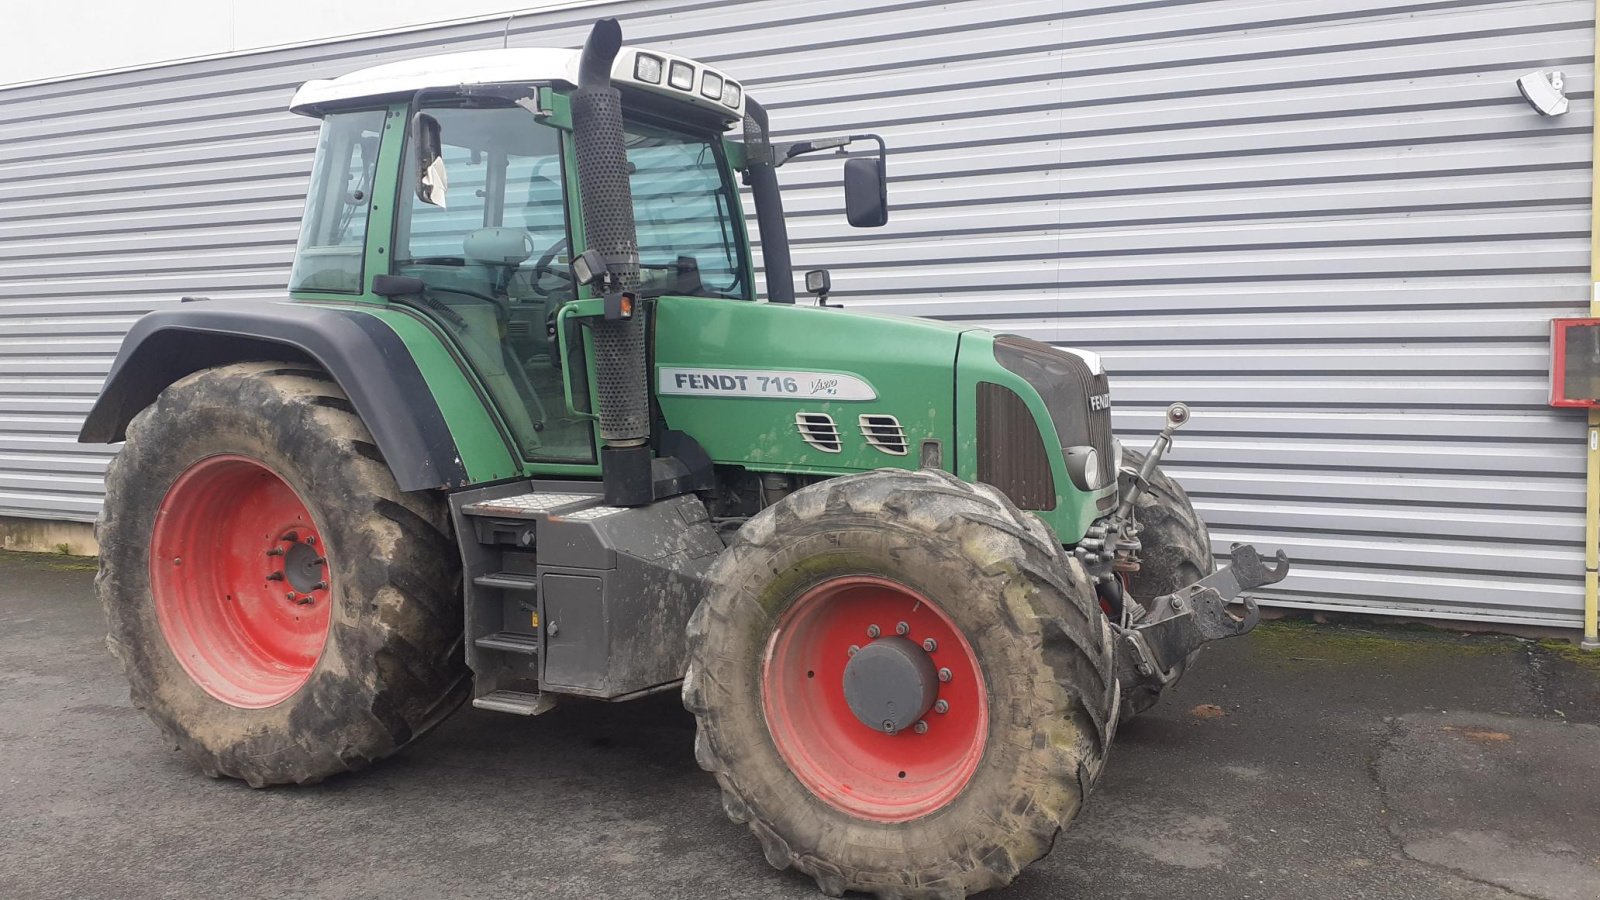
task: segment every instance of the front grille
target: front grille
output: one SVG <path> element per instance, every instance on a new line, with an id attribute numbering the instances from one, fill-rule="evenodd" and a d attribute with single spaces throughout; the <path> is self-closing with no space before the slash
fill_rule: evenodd
<path id="1" fill-rule="evenodd" d="M 1056 498 L 1050 458 L 1034 417 L 1022 398 L 1008 387 L 981 381 L 977 386 L 978 452 L 978 480 L 1000 490 L 1020 508 L 1031 510 L 1048 510 L 1056 508 Z"/>
<path id="2" fill-rule="evenodd" d="M 995 338 L 995 356 L 1002 366 L 1020 376 L 1038 391 L 1052 417 L 1060 447 L 1087 446 L 1095 448 L 1100 460 L 1100 484 L 1107 485 L 1115 483 L 1112 421 L 1108 380 L 1104 373 L 1095 373 L 1084 359 L 1046 344 L 1013 335 L 1002 335 Z"/>

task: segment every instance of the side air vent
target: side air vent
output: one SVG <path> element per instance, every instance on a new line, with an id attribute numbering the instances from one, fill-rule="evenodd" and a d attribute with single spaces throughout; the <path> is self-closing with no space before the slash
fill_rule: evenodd
<path id="1" fill-rule="evenodd" d="M 825 452 L 840 453 L 842 448 L 840 432 L 833 418 L 829 414 L 819 413 L 798 412 L 795 418 L 795 424 L 802 438 L 809 444 Z"/>
<path id="2" fill-rule="evenodd" d="M 864 414 L 859 416 L 860 431 L 868 444 L 887 454 L 901 456 L 908 454 L 908 446 L 903 427 L 894 416 L 883 414 Z"/>

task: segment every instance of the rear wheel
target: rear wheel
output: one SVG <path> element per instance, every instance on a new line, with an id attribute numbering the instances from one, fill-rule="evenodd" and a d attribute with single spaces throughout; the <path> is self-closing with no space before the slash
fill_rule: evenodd
<path id="1" fill-rule="evenodd" d="M 1208 531 L 1180 484 L 1159 468 L 1137 500 L 1134 515 L 1139 527 L 1141 569 L 1129 577 L 1128 592 L 1133 598 L 1144 603 L 1189 585 L 1216 571 Z M 1123 716 L 1130 717 L 1148 709 L 1159 700 L 1163 688 L 1141 683 L 1123 694 Z M 1123 465 L 1137 469 L 1143 465 L 1145 454 L 1125 449 Z M 1197 651 L 1175 668 L 1179 678 L 1198 655 Z"/>
<path id="2" fill-rule="evenodd" d="M 316 371 L 290 363 L 244 363 L 202 371 L 173 384 L 130 423 L 127 442 L 107 472 L 107 503 L 97 528 L 102 553 L 97 589 L 109 621 L 109 646 L 125 666 L 134 702 L 207 773 L 242 778 L 252 785 L 316 781 L 394 753 L 450 713 L 465 695 L 459 568 L 442 499 L 400 492 L 364 426 L 338 388 Z"/>
<path id="3" fill-rule="evenodd" d="M 1083 569 L 1063 554 L 1044 527 L 992 489 L 935 472 L 883 471 L 832 479 L 798 492 L 749 521 L 712 572 L 712 588 L 690 622 L 690 661 L 683 698 L 697 720 L 696 759 L 717 777 L 729 817 L 749 825 L 773 866 L 807 872 L 831 896 L 853 889 L 890 897 L 955 897 L 1008 883 L 1023 867 L 1048 852 L 1059 830 L 1073 818 L 1099 774 L 1116 721 L 1116 689 L 1110 634 Z"/>

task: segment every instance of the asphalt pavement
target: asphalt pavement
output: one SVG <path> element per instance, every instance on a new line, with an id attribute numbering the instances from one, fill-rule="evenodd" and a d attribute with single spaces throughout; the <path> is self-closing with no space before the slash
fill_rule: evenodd
<path id="1" fill-rule="evenodd" d="M 808 878 L 770 870 L 749 833 L 724 818 L 713 782 L 693 762 L 693 722 L 671 694 L 620 705 L 570 704 L 532 720 L 466 709 L 399 756 L 367 771 L 313 787 L 258 790 L 200 775 L 129 703 L 121 675 L 103 645 L 104 624 L 92 593 L 92 563 L 65 557 L 0 553 L 0 898 L 769 898 L 819 898 Z M 1509 637 L 1284 620 L 1209 649 L 1187 680 L 1148 714 L 1122 727 L 1104 780 L 1073 827 L 998 900 L 1154 898 L 1328 898 L 1600 899 L 1600 655 Z"/>

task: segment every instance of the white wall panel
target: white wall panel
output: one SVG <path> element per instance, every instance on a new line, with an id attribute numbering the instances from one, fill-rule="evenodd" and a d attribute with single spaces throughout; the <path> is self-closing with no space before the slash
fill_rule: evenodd
<path id="1" fill-rule="evenodd" d="M 637 1 L 522 16 L 509 31 L 512 46 L 576 46 L 597 13 L 621 16 L 629 39 L 713 61 L 742 78 L 784 135 L 876 130 L 890 141 L 892 222 L 881 231 L 853 232 L 843 226 L 836 158 L 805 158 L 783 168 L 797 269 L 831 267 L 838 299 L 855 308 L 927 316 L 1096 349 L 1107 358 L 1123 437 L 1141 445 L 1156 432 L 1165 402 L 1184 398 L 1197 408 L 1171 459 L 1223 546 L 1237 539 L 1284 547 L 1299 560 L 1294 578 L 1269 595 L 1282 605 L 1575 625 L 1582 596 L 1583 420 L 1546 409 L 1547 319 L 1587 307 L 1594 6 L 1586 0 L 1466 0 L 1395 5 L 1366 0 L 1164 2 L 768 0 L 762 3 Z M 108 450 L 70 440 L 130 322 L 187 294 L 265 299 L 283 290 L 314 135 L 312 125 L 283 111 L 300 81 L 426 53 L 500 46 L 502 22 L 462 24 L 0 91 L 0 439 L 0 513 L 78 519 L 95 515 Z M 1542 120 L 1518 96 L 1513 80 L 1533 68 L 1562 68 L 1573 104 L 1567 116 Z"/>

